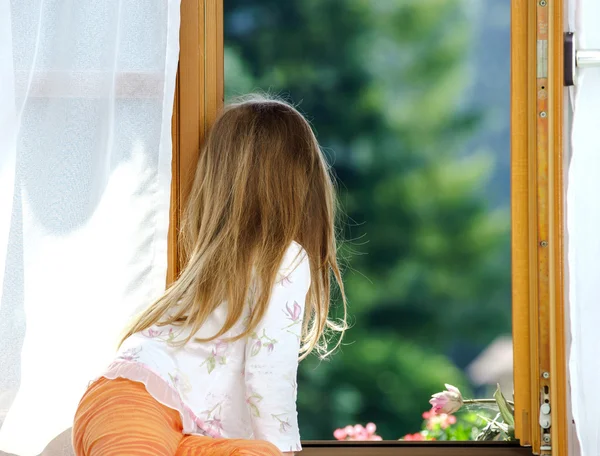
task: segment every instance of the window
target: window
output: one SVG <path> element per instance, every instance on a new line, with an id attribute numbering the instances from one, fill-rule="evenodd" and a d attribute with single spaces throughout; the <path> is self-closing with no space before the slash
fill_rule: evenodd
<path id="1" fill-rule="evenodd" d="M 511 445 L 462 442 L 453 444 L 394 442 L 305 442 L 306 455 L 337 454 L 486 454 L 549 453 L 549 447 L 564 455 L 566 446 L 566 375 L 563 313 L 562 146 L 562 1 L 527 2 L 523 0 L 511 0 L 511 114 L 512 326 L 514 345 L 514 375 L 516 414 L 516 435 L 521 445 L 533 448 L 518 450 Z M 180 260 L 176 242 L 178 221 L 203 136 L 222 103 L 224 95 L 224 52 L 223 29 L 227 0 L 182 0 L 181 53 L 173 125 L 174 145 L 172 206 L 170 244 L 170 278 L 176 276 Z M 546 433 L 539 426 L 539 406 L 546 401 L 552 406 L 552 426 Z M 238 16 L 238 26 L 244 23 Z M 452 2 L 438 2 L 446 6 Z"/>

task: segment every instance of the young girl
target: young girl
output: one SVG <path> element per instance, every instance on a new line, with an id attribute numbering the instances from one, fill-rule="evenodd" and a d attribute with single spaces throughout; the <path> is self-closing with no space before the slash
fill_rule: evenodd
<path id="1" fill-rule="evenodd" d="M 290 454 L 301 450 L 296 408 L 296 378 L 298 361 L 315 349 L 322 355 L 328 354 L 321 337 L 326 328 L 344 332 L 346 319 L 335 325 L 328 317 L 331 272 L 339 286 L 345 307 L 345 297 L 336 258 L 334 190 L 324 158 L 309 124 L 293 107 L 282 102 L 256 96 L 227 106 L 213 126 L 199 160 L 182 227 L 182 239 L 187 262 L 180 275 L 165 294 L 135 319 L 121 345 L 117 358 L 83 396 L 74 421 L 73 440 L 77 456 L 270 455 Z"/>

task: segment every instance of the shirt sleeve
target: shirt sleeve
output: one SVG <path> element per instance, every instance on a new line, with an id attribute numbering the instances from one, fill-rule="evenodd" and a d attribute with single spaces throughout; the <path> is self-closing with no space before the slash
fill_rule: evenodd
<path id="1" fill-rule="evenodd" d="M 264 317 L 247 341 L 245 370 L 246 400 L 251 415 L 254 438 L 269 441 L 284 452 L 301 450 L 296 404 L 298 359 L 306 297 L 310 284 L 310 269 L 307 253 L 295 243 L 286 253 L 272 292 L 268 308 Z"/>

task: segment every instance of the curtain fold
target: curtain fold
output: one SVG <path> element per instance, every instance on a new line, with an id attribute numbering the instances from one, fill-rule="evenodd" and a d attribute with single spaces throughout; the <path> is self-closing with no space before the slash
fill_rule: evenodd
<path id="1" fill-rule="evenodd" d="M 600 274 L 599 270 L 600 248 L 600 139 L 598 135 L 598 107 L 600 103 L 600 68 L 577 68 L 576 88 L 571 91 L 573 114 L 571 137 L 571 160 L 569 169 L 566 208 L 567 218 L 570 333 L 571 344 L 569 366 L 572 413 L 582 456 L 595 456 L 600 454 L 600 417 L 597 412 L 600 407 L 600 397 L 597 393 L 598 379 L 600 375 L 600 362 L 596 351 L 600 344 L 600 332 L 597 327 L 600 320 Z M 570 0 L 569 5 L 569 25 L 575 33 L 576 49 L 600 49 L 600 28 L 597 23 L 600 16 L 600 0 Z M 577 445 L 572 445 L 572 451 L 577 452 Z"/>
<path id="2" fill-rule="evenodd" d="M 13 201 L 16 158 L 15 132 L 17 128 L 14 80 L 14 73 L 12 57 L 12 39 L 10 5 L 4 1 L 0 6 L 0 46 L 0 184 L 0 294 L 3 287 L 5 262 L 8 245 L 8 239 Z"/>
<path id="3" fill-rule="evenodd" d="M 0 4 L 0 452 L 31 456 L 40 454 L 49 442 L 70 427 L 76 406 L 89 381 L 101 373 L 112 357 L 122 331 L 132 314 L 152 302 L 165 288 L 171 169 L 171 122 L 179 46 L 179 0 L 154 1 L 148 0 L 14 0 Z"/>

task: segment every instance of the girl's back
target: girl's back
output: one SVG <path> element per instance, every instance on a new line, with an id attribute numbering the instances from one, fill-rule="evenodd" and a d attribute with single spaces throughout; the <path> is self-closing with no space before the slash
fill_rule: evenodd
<path id="1" fill-rule="evenodd" d="M 345 322 L 337 325 L 328 320 L 330 277 L 332 271 L 344 297 L 336 256 L 334 192 L 327 167 L 309 124 L 294 108 L 280 101 L 253 97 L 227 107 L 213 126 L 200 157 L 181 232 L 182 244 L 187 260 L 179 277 L 163 296 L 137 317 L 128 330 L 117 357 L 104 374 L 103 381 L 123 378 L 142 384 L 155 401 L 179 413 L 182 434 L 269 441 L 282 451 L 301 450 L 296 409 L 296 378 L 299 354 L 303 357 L 315 348 L 324 356 L 327 350 L 319 341 L 326 328 L 343 331 Z"/>
<path id="2" fill-rule="evenodd" d="M 245 331 L 250 313 L 250 305 L 243 311 L 242 318 L 227 332 L 217 339 L 201 342 L 193 338 L 182 347 L 172 344 L 189 336 L 189 330 L 173 325 L 153 326 L 126 339 L 122 345 L 117 358 L 103 376 L 112 379 L 122 377 L 142 382 L 153 397 L 181 413 L 184 433 L 231 438 L 264 439 L 287 451 L 300 450 L 295 402 L 297 358 L 299 352 L 305 299 L 310 283 L 309 259 L 298 243 L 292 243 L 286 253 L 265 315 L 258 326 L 246 337 L 232 341 L 228 340 Z M 209 338 L 222 328 L 227 318 L 227 303 L 222 303 L 209 317 L 194 337 Z"/>

